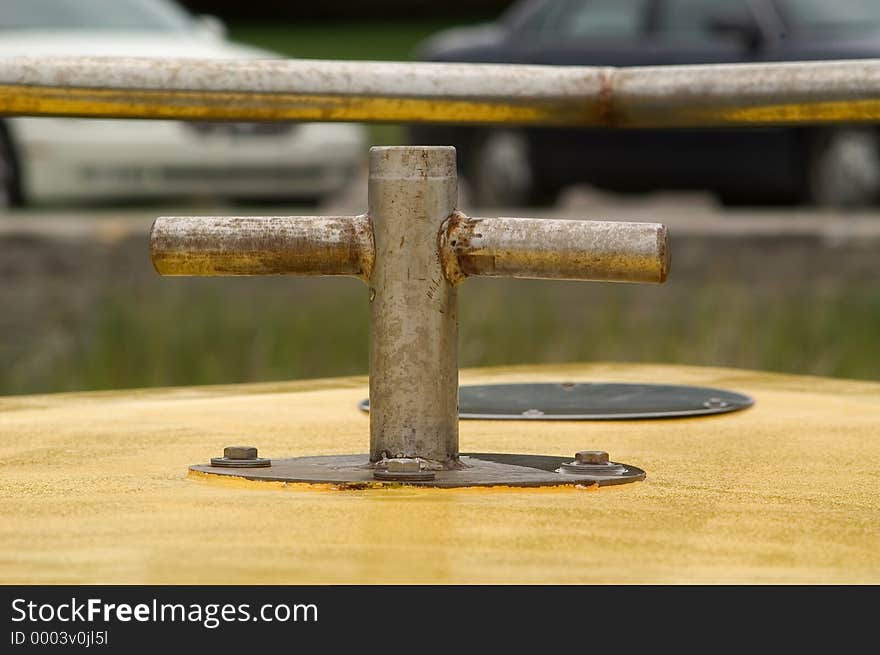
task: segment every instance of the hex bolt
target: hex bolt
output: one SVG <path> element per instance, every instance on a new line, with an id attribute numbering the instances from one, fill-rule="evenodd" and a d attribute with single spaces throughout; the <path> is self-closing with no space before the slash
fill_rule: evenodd
<path id="1" fill-rule="evenodd" d="M 603 451 L 580 451 L 575 454 L 575 460 L 576 464 L 589 465 L 609 464 L 609 456 L 607 452 Z"/>
<path id="2" fill-rule="evenodd" d="M 421 464 L 417 458 L 393 458 L 386 461 L 386 470 L 391 473 L 418 473 L 421 469 Z"/>
<path id="3" fill-rule="evenodd" d="M 271 460 L 258 457 L 258 448 L 251 446 L 228 446 L 224 448 L 223 457 L 211 458 L 211 466 L 222 467 L 246 468 L 267 467 L 271 465 Z"/>
<path id="4" fill-rule="evenodd" d="M 574 462 L 563 463 L 557 472 L 598 479 L 610 476 L 617 476 L 625 474 L 627 470 L 626 466 L 610 461 L 608 453 L 604 451 L 591 451 L 577 451 Z"/>
<path id="5" fill-rule="evenodd" d="M 383 481 L 402 482 L 420 482 L 431 481 L 435 479 L 435 473 L 429 470 L 423 471 L 421 468 L 421 461 L 417 458 L 391 458 L 384 461 L 385 468 L 376 469 L 373 474 L 374 479 Z"/>
<path id="6" fill-rule="evenodd" d="M 224 448 L 224 458 L 231 460 L 239 460 L 258 459 L 258 450 L 256 447 L 248 446 L 228 446 Z"/>

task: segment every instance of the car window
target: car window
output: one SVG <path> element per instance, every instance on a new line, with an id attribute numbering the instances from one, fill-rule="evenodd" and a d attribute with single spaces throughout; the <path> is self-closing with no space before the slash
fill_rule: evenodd
<path id="1" fill-rule="evenodd" d="M 179 6 L 167 0 L 0 0 L 0 30 L 100 30 L 107 29 L 149 31 L 181 31 L 193 28 L 191 17 Z"/>
<path id="2" fill-rule="evenodd" d="M 859 31 L 880 29 L 880 2 L 873 0 L 785 0 L 780 4 L 795 27 L 808 31 Z"/>
<path id="3" fill-rule="evenodd" d="M 532 14 L 528 23 L 524 26 L 526 30 L 543 37 L 589 37 L 595 39 L 611 39 L 634 38 L 643 33 L 647 20 L 647 11 L 650 0 L 558 0 L 548 2 L 539 10 Z"/>
<path id="4" fill-rule="evenodd" d="M 675 39 L 717 41 L 719 36 L 711 25 L 713 17 L 741 17 L 751 19 L 752 17 L 748 0 L 662 0 L 656 28 L 659 35 Z"/>

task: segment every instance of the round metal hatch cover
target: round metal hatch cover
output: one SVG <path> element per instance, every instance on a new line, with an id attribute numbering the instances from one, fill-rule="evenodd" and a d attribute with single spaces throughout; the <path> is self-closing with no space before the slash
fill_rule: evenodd
<path id="1" fill-rule="evenodd" d="M 751 397 L 735 392 L 715 388 L 674 385 L 615 383 L 532 383 L 461 386 L 459 393 L 460 419 L 507 420 L 613 420 L 670 418 L 710 415 L 737 411 L 751 406 L 755 403 Z M 369 411 L 369 400 L 363 400 L 358 407 L 364 411 Z"/>

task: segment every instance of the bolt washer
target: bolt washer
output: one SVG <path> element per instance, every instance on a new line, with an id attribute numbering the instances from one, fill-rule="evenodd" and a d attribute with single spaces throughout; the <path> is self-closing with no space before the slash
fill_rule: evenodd
<path id="1" fill-rule="evenodd" d="M 392 482 L 409 482 L 430 481 L 435 479 L 435 473 L 431 471 L 405 472 L 392 472 L 385 470 L 375 470 L 372 477 L 376 480 Z"/>
<path id="2" fill-rule="evenodd" d="M 609 462 L 602 464 L 580 464 L 576 462 L 568 462 L 562 464 L 559 469 L 560 473 L 576 475 L 582 475 L 594 477 L 621 475 L 627 473 L 627 468 L 625 465 L 613 462 Z"/>
<path id="3" fill-rule="evenodd" d="M 382 481 L 400 482 L 415 481 L 429 481 L 435 479 L 435 473 L 430 470 L 422 470 L 419 458 L 390 458 L 378 464 L 373 473 L 373 478 Z"/>
<path id="4" fill-rule="evenodd" d="M 212 467 L 239 468 L 258 468 L 271 466 L 271 459 L 261 458 L 242 460 L 231 459 L 224 457 L 216 457 L 210 459 Z"/>

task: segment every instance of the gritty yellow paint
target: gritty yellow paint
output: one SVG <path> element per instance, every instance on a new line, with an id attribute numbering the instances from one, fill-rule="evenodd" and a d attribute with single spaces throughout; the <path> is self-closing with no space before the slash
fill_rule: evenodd
<path id="1" fill-rule="evenodd" d="M 275 93 L 200 92 L 160 90 L 93 89 L 0 85 L 0 114 L 121 118 L 156 118 L 198 120 L 270 120 L 416 122 L 499 123 L 562 125 L 596 125 L 595 111 L 589 112 L 578 103 L 544 100 L 539 98 L 525 99 L 520 103 L 463 99 L 439 99 Z"/>
<path id="2" fill-rule="evenodd" d="M 827 123 L 876 123 L 880 118 L 880 101 L 871 99 L 819 102 L 785 103 L 774 103 L 737 106 L 737 101 L 717 106 L 696 104 L 668 107 L 648 106 L 621 118 L 622 126 L 656 127 L 660 126 L 677 127 L 713 125 L 747 126 L 756 125 L 789 125 Z"/>
<path id="3" fill-rule="evenodd" d="M 560 454 L 599 448 L 649 471 L 646 482 L 602 489 L 374 489 L 341 491 L 330 487 L 251 482 L 187 474 L 187 464 L 205 461 L 229 443 L 253 443 L 268 457 L 365 452 L 369 420 L 355 408 L 368 389 L 365 378 L 250 385 L 0 398 L 0 583 L 297 583 L 780 582 L 785 583 L 880 582 L 880 384 L 721 369 L 600 364 L 464 371 L 463 383 L 542 380 L 673 382 L 722 386 L 755 395 L 758 404 L 746 412 L 699 419 L 608 423 L 462 422 L 461 438 L 463 450 Z"/>
<path id="4" fill-rule="evenodd" d="M 204 91 L 66 88 L 52 86 L 0 85 L 0 115 L 65 116 L 105 118 L 136 118 L 202 120 L 331 121 L 457 123 L 600 127 L 687 127 L 729 125 L 735 126 L 856 122 L 877 122 L 880 118 L 880 99 L 849 99 L 837 101 L 780 103 L 774 100 L 745 104 L 738 98 L 716 105 L 691 101 L 677 104 L 664 99 L 660 105 L 650 103 L 621 109 L 581 98 L 524 98 L 518 101 L 460 98 L 384 97 L 380 96 Z"/>

